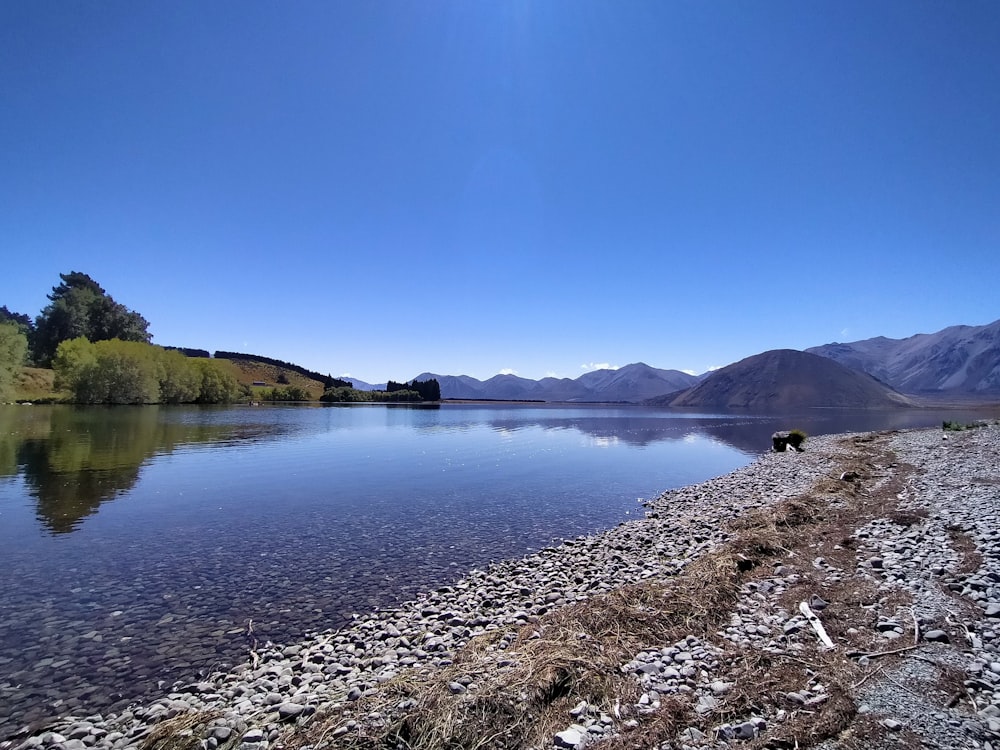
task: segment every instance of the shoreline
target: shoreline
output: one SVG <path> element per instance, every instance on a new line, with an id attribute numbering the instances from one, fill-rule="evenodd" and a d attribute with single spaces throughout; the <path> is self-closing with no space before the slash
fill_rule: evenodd
<path id="1" fill-rule="evenodd" d="M 749 465 L 730 474 L 666 492 L 648 503 L 647 517 L 471 572 L 455 582 L 393 609 L 371 612 L 342 629 L 285 645 L 253 644 L 247 664 L 169 693 L 161 699 L 108 716 L 67 718 L 0 744 L 0 748 L 47 748 L 67 750 L 176 747 L 177 737 L 186 737 L 203 750 L 238 747 L 248 750 L 301 746 L 312 728 L 328 725 L 324 743 L 347 747 L 352 738 L 373 737 L 391 718 L 384 709 L 374 721 L 367 710 L 402 681 L 415 685 L 430 684 L 445 675 L 449 700 L 469 702 L 481 689 L 485 676 L 454 674 L 475 644 L 487 641 L 494 654 L 515 654 L 524 631 L 545 631 L 553 617 L 629 588 L 680 580 L 700 560 L 712 559 L 741 535 L 732 527 L 759 510 L 777 507 L 823 487 L 827 506 L 842 502 L 837 493 L 876 493 L 905 478 L 896 504 L 920 500 L 894 461 L 867 465 L 878 452 L 899 451 L 936 469 L 940 453 L 961 445 L 996 450 L 1000 430 L 995 426 L 951 434 L 946 442 L 935 429 L 883 434 L 822 436 L 808 440 L 805 453 L 765 454 Z M 562 725 L 542 747 L 578 747 L 639 731 L 666 705 L 688 697 L 694 717 L 683 729 L 685 745 L 707 747 L 767 735 L 780 727 L 796 706 L 825 694 L 817 691 L 770 714 L 744 718 L 722 710 L 733 687 L 723 668 L 728 649 L 777 649 L 805 658 L 815 641 L 803 618 L 775 600 L 766 615 L 757 616 L 765 608 L 744 603 L 784 593 L 819 571 L 826 574 L 827 587 L 810 578 L 810 584 L 821 593 L 854 576 L 882 577 L 892 556 L 882 551 L 858 563 L 855 571 L 821 565 L 790 573 L 776 569 L 799 566 L 783 557 L 761 581 L 741 580 L 736 609 L 718 633 L 687 634 L 653 652 L 647 646 L 617 667 L 640 691 L 632 704 L 626 698 L 612 705 L 569 706 Z M 875 516 L 848 533 L 857 535 L 858 550 L 889 539 L 896 525 Z M 995 730 L 990 718 L 977 715 L 962 718 L 964 736 L 978 743 Z M 903 583 L 921 582 L 917 595 L 934 588 L 923 584 L 920 569 L 907 568 Z M 980 554 L 973 533 L 964 531 L 967 555 Z M 919 524 L 948 525 L 930 511 Z M 941 628 L 928 628 L 939 614 L 928 613 L 924 635 Z M 963 563 L 947 560 L 936 577 Z M 891 628 L 872 627 L 874 634 L 895 633 L 896 622 Z M 837 478 L 849 470 L 858 475 L 856 479 Z M 878 686 L 877 676 L 868 676 L 865 685 Z M 984 479 L 994 467 L 980 467 Z M 419 703 L 419 689 L 407 699 Z M 995 593 L 983 593 L 990 605 Z"/>

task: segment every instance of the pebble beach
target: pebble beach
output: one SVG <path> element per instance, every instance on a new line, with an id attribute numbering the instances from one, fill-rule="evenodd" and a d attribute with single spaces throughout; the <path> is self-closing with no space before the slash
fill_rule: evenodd
<path id="1" fill-rule="evenodd" d="M 733 589 L 723 611 L 663 630 L 665 642 L 646 642 L 614 663 L 616 694 L 599 697 L 567 676 L 521 745 L 540 749 L 602 747 L 706 748 L 771 746 L 1000 748 L 1000 425 L 986 425 L 961 431 L 923 430 L 809 438 L 803 452 L 767 453 L 737 472 L 662 494 L 647 503 L 645 517 L 479 570 L 395 608 L 366 613 L 345 627 L 284 645 L 259 641 L 247 623 L 247 657 L 240 667 L 165 688 L 161 698 L 113 713 L 78 713 L 45 726 L 19 725 L 0 750 L 108 750 L 172 748 L 262 750 L 289 747 L 418 747 L 418 739 L 385 728 L 414 726 L 430 691 L 452 711 L 476 705 L 519 669 L 534 643 L 543 642 L 565 614 L 628 591 L 656 592 L 691 583 L 709 560 L 734 561 L 734 568 L 717 579 Z M 791 518 L 789 507 L 804 515 L 790 537 L 754 546 L 745 518 Z M 478 747 L 509 747 L 514 726 L 483 727 Z M 606 632 L 579 632 L 580 640 L 616 639 Z M 510 704 L 528 700 L 520 687 L 510 693 Z"/>

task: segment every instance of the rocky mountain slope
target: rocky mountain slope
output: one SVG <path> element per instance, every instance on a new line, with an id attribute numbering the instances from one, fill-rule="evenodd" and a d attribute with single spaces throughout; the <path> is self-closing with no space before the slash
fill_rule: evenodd
<path id="1" fill-rule="evenodd" d="M 953 326 L 931 334 L 918 334 L 902 339 L 880 337 L 849 343 L 832 343 L 810 348 L 805 351 L 828 358 L 848 367 L 868 373 L 898 390 L 909 394 L 992 396 L 1000 395 L 1000 320 L 984 326 Z"/>
<path id="2" fill-rule="evenodd" d="M 910 405 L 909 399 L 868 375 L 815 354 L 786 349 L 775 350 L 752 356 L 716 371 L 697 385 L 669 400 L 669 406 L 712 408 L 785 409 L 808 407 L 874 408 Z"/>

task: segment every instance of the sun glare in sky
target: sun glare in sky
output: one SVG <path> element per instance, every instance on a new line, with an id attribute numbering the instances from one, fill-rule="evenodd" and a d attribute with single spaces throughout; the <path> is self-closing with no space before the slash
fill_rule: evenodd
<path id="1" fill-rule="evenodd" d="M 763 351 L 880 336 L 898 337 L 994 320 L 1000 244 L 1000 85 L 1000 5 L 984 1 L 949 5 L 903 2 L 744 3 L 564 2 L 366 4 L 194 3 L 7 3 L 0 6 L 0 77 L 3 87 L 0 235 L 5 257 L 0 304 L 34 317 L 61 273 L 81 270 L 149 321 L 155 344 L 262 354 L 324 372 L 352 372 L 368 382 L 409 379 L 420 373 L 578 377 L 584 372 L 636 362 L 700 373 Z"/>

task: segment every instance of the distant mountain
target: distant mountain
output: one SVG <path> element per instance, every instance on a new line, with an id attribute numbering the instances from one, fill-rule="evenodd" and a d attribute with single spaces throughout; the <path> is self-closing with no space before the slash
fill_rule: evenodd
<path id="1" fill-rule="evenodd" d="M 345 376 L 342 379 L 352 383 L 354 388 L 361 391 L 368 391 L 385 390 L 387 383 L 374 384 L 368 383 L 359 379 Z"/>
<path id="2" fill-rule="evenodd" d="M 902 392 L 918 395 L 953 395 L 995 397 L 1000 394 L 1000 320 L 984 326 L 953 326 L 931 334 L 918 334 L 902 339 L 880 337 L 849 343 L 833 343 L 811 348 L 805 351 L 831 359 L 853 369 L 866 372 Z"/>
<path id="3" fill-rule="evenodd" d="M 911 401 L 871 376 L 815 354 L 788 349 L 768 351 L 745 359 L 716 371 L 693 387 L 670 400 L 669 406 L 720 408 L 776 409 L 780 410 L 810 407 L 873 408 L 912 405 Z"/>
<path id="4" fill-rule="evenodd" d="M 474 399 L 489 398 L 484 395 L 484 383 L 470 376 L 448 376 L 425 372 L 418 375 L 413 379 L 422 381 L 432 378 L 437 379 L 441 388 L 442 399 Z"/>
<path id="5" fill-rule="evenodd" d="M 596 392 L 620 396 L 607 400 L 620 401 L 642 401 L 665 393 L 690 387 L 698 381 L 696 377 L 677 370 L 662 370 L 650 367 L 644 363 L 637 363 L 614 370 L 599 370 L 587 373 L 578 378 L 578 382 Z"/>
<path id="6" fill-rule="evenodd" d="M 575 402 L 638 403 L 655 396 L 689 387 L 698 381 L 697 377 L 675 370 L 661 370 L 642 363 L 635 363 L 613 370 L 601 370 L 589 372 L 575 379 L 549 377 L 538 381 L 523 378 L 513 375 L 497 375 L 484 381 L 467 376 L 451 376 L 423 373 L 416 377 L 420 380 L 436 377 L 441 387 L 442 399 L 471 399 L 526 400 L 556 402 Z"/>

